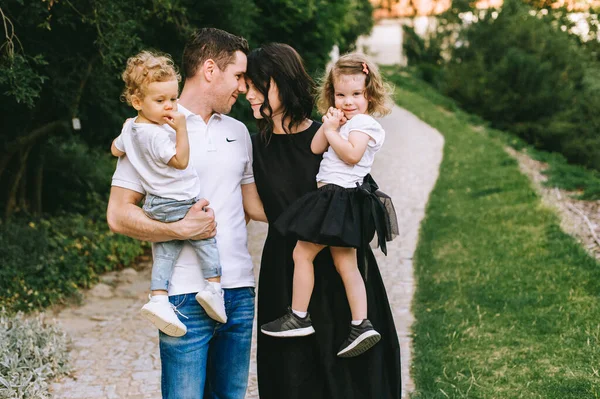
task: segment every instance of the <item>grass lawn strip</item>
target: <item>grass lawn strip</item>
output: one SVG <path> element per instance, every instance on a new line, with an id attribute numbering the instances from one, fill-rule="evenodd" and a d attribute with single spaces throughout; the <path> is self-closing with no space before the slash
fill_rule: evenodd
<path id="1" fill-rule="evenodd" d="M 453 103 L 426 86 L 395 73 L 392 78 L 397 85 L 396 102 L 442 133 L 446 141 L 439 179 L 429 201 L 415 257 L 416 291 L 413 306 L 415 317 L 413 374 L 417 390 L 412 398 L 512 398 L 576 399 L 600 397 L 600 299 L 600 267 L 571 237 L 561 231 L 555 214 L 543 206 L 528 179 L 519 172 L 516 161 L 504 151 L 501 143 L 473 126 L 478 120 L 457 109 Z"/>

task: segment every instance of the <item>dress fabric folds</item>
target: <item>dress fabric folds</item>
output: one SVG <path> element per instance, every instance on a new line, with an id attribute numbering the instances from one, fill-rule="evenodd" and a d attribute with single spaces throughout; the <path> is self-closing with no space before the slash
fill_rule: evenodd
<path id="1" fill-rule="evenodd" d="M 325 249 L 315 259 L 315 285 L 309 308 L 316 334 L 299 338 L 279 338 L 267 336 L 259 332 L 257 354 L 259 395 L 261 399 L 401 399 L 400 347 L 386 292 L 373 252 L 368 245 L 358 250 L 359 262 L 365 274 L 369 318 L 382 337 L 381 341 L 364 354 L 353 358 L 340 358 L 336 356 L 340 346 L 348 335 L 351 315 L 343 284 L 335 268 L 329 251 Z M 258 289 L 258 326 L 283 315 L 291 302 L 293 273 L 292 253 L 298 237 L 292 235 L 284 236 L 272 226 L 282 213 L 299 198 L 317 189 L 315 178 L 322 156 L 311 154 L 310 143 L 320 124 L 314 121 L 309 128 L 296 134 L 282 135 L 273 134 L 265 141 L 258 135 L 252 136 L 255 182 L 270 224 L 262 255 Z"/>

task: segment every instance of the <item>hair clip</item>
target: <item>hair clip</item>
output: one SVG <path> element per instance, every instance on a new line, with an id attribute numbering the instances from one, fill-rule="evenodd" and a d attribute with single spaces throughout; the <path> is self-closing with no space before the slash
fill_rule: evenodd
<path id="1" fill-rule="evenodd" d="M 366 63 L 364 62 L 363 61 L 362 66 L 363 67 L 362 72 L 365 73 L 367 76 L 369 73 L 369 71 Z"/>

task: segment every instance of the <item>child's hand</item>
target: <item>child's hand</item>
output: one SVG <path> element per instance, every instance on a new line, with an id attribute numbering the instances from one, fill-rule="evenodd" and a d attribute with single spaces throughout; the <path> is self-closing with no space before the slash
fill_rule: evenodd
<path id="1" fill-rule="evenodd" d="M 339 110 L 338 110 L 341 116 L 340 119 L 340 127 L 344 125 L 347 121 L 347 119 L 343 111 Z"/>
<path id="2" fill-rule="evenodd" d="M 345 122 L 345 118 L 342 112 L 336 108 L 330 107 L 326 114 L 322 116 L 323 125 L 326 130 L 336 130 L 340 128 L 342 118 L 344 118 L 344 124 Z"/>
<path id="3" fill-rule="evenodd" d="M 176 131 L 185 130 L 186 128 L 186 120 L 185 115 L 179 112 L 175 111 L 168 111 L 164 117 L 165 122 Z"/>

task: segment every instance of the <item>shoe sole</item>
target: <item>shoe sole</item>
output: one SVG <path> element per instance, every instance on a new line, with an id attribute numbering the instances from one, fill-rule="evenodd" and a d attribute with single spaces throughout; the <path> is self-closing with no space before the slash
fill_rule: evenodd
<path id="1" fill-rule="evenodd" d="M 380 334 L 373 330 L 366 332 L 362 334 L 351 344 L 346 348 L 337 353 L 337 357 L 352 357 L 357 356 L 363 353 L 378 343 L 381 338 Z"/>
<path id="2" fill-rule="evenodd" d="M 166 334 L 170 336 L 176 337 L 180 337 L 186 334 L 187 330 L 185 330 L 171 323 L 165 321 L 152 312 L 145 309 L 142 309 L 140 312 L 142 316 L 148 320 L 161 331 Z"/>
<path id="3" fill-rule="evenodd" d="M 292 337 L 299 337 L 311 335 L 315 333 L 314 327 L 310 327 L 278 332 L 268 331 L 261 328 L 261 332 L 264 334 L 275 337 L 289 338 Z"/>
<path id="4" fill-rule="evenodd" d="M 227 317 L 224 318 L 218 314 L 218 313 L 212 305 L 202 297 L 198 294 L 195 297 L 197 301 L 202 307 L 210 318 L 218 322 L 223 324 L 227 322 Z"/>

